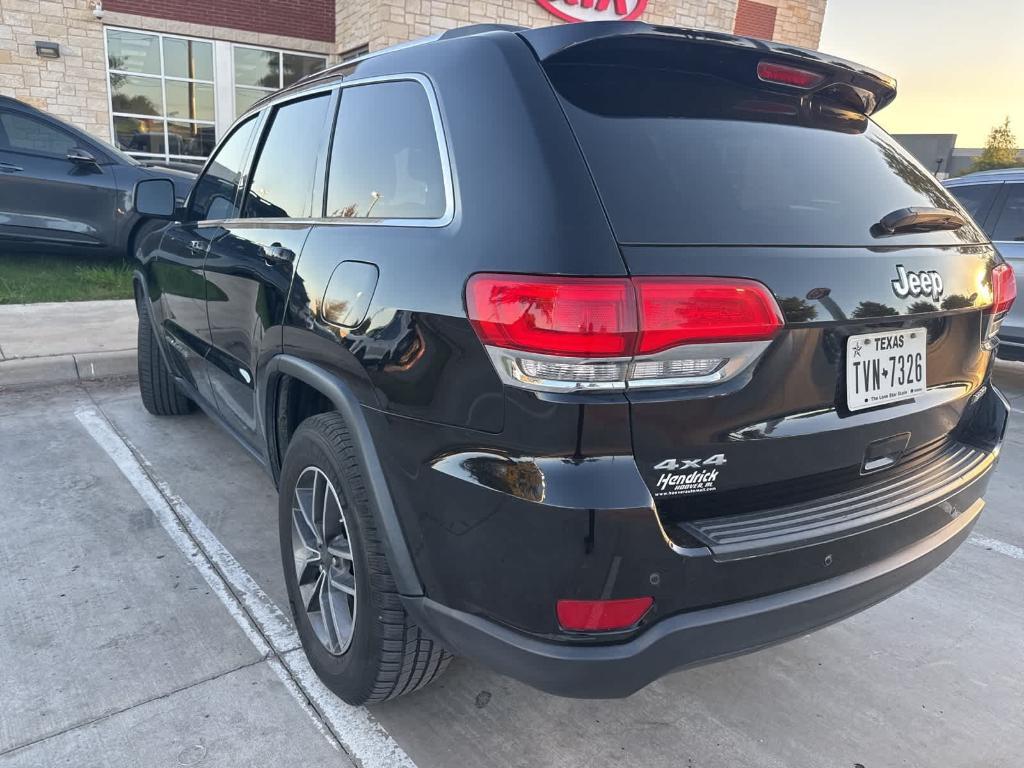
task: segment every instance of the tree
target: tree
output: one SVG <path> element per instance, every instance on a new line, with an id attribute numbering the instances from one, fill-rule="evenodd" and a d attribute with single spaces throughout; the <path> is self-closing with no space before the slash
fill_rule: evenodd
<path id="1" fill-rule="evenodd" d="M 1001 125 L 994 126 L 989 134 L 983 153 L 974 161 L 970 172 L 1022 166 L 1024 163 L 1018 160 L 1018 146 L 1017 139 L 1010 126 L 1010 120 L 1007 116 Z"/>

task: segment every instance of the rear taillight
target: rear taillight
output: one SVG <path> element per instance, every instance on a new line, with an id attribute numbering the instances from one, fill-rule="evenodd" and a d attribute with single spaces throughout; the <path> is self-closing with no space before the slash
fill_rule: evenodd
<path id="1" fill-rule="evenodd" d="M 637 350 L 639 354 L 655 353 L 682 344 L 769 340 L 782 325 L 776 302 L 763 285 L 751 280 L 707 278 L 676 278 L 642 277 L 633 279 L 637 292 L 640 314 L 640 337 Z"/>
<path id="2" fill-rule="evenodd" d="M 771 61 L 760 61 L 757 66 L 757 74 L 759 79 L 765 82 L 790 86 L 802 89 L 812 89 L 826 80 L 825 76 L 821 73 Z"/>
<path id="3" fill-rule="evenodd" d="M 985 347 L 992 350 L 996 343 L 996 338 L 1001 327 L 1002 322 L 1012 306 L 1016 297 L 1016 288 L 1015 275 L 1011 266 L 1006 262 L 995 267 L 991 274 L 991 282 L 993 302 L 988 311 L 989 316 L 985 338 Z"/>
<path id="4" fill-rule="evenodd" d="M 761 283 L 740 279 L 693 277 L 582 278 L 483 274 L 472 276 L 466 287 L 468 316 L 506 383 L 546 391 L 679 386 L 719 382 L 736 374 L 756 359 L 783 324 L 775 299 Z"/>
<path id="5" fill-rule="evenodd" d="M 650 609 L 654 602 L 652 597 L 643 597 L 617 600 L 558 600 L 556 607 L 556 611 L 559 624 L 563 630 L 594 632 L 620 630 L 626 629 L 638 623 Z"/>
<path id="6" fill-rule="evenodd" d="M 477 333 L 486 345 L 554 355 L 588 357 L 594 356 L 609 357 L 631 355 L 634 346 L 637 327 L 634 293 L 628 281 L 616 278 L 597 278 L 586 280 L 553 277 L 539 278 L 481 274 L 472 277 L 467 287 L 467 307 Z"/>
<path id="7" fill-rule="evenodd" d="M 1007 262 L 994 267 L 992 274 L 992 280 L 993 304 L 990 311 L 995 315 L 1001 315 L 1009 311 L 1016 297 L 1016 288 L 1015 275 L 1011 266 Z"/>

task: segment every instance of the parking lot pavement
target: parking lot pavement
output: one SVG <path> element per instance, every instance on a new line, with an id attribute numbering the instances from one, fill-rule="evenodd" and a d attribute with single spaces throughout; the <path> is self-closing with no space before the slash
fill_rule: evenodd
<path id="1" fill-rule="evenodd" d="M 257 648 L 214 594 L 212 586 L 173 543 L 138 494 L 75 418 L 77 410 L 92 404 L 80 388 L 7 394 L 0 403 L 0 511 L 0 617 L 0 764 L 7 766 L 107 766 L 301 764 L 348 764 L 316 720 L 308 716 L 264 652 Z"/>
<path id="2" fill-rule="evenodd" d="M 270 481 L 246 453 L 202 415 L 160 420 L 144 413 L 134 387 L 108 386 L 10 395 L 0 401 L 0 465 L 5 473 L 0 493 L 0 616 L 0 765 L 92 764 L 151 765 L 347 764 L 320 728 L 336 733 L 358 760 L 386 766 L 363 731 L 370 727 L 360 714 L 319 695 L 300 670 L 301 650 L 283 654 L 284 677 L 273 652 L 262 656 L 225 604 L 177 546 L 145 501 L 75 413 L 92 412 L 131 442 L 164 497 L 187 512 L 237 564 L 237 571 L 213 560 L 235 595 L 256 589 L 269 604 L 285 607 L 276 530 L 275 492 Z M 970 541 L 945 564 L 912 588 L 852 619 L 785 645 L 667 677 L 627 700 L 594 702 L 553 698 L 460 659 L 433 687 L 372 710 L 372 715 L 420 768 L 451 766 L 784 766 L 788 768 L 923 766 L 1006 768 L 1019 766 L 1024 747 L 1024 588 L 1024 528 L 1021 479 L 1024 466 L 1024 417 L 1015 414 L 984 513 Z M 996 377 L 1017 411 L 1024 411 L 1024 366 L 1000 366 Z M 303 694 L 318 705 L 320 716 L 303 707 Z"/>

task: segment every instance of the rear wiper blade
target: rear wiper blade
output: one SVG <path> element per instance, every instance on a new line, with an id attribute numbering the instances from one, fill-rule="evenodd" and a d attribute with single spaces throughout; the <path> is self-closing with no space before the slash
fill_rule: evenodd
<path id="1" fill-rule="evenodd" d="M 967 222 L 958 212 L 949 209 L 929 207 L 908 207 L 891 212 L 882 218 L 877 224 L 872 227 L 872 234 L 879 236 L 908 232 L 924 232 L 940 230 L 954 230 L 965 226 Z"/>

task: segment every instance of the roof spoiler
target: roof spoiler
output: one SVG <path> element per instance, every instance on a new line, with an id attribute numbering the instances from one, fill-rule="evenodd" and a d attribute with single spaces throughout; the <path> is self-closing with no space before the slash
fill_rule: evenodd
<path id="1" fill-rule="evenodd" d="M 820 52 L 781 43 L 705 30 L 653 25 L 641 22 L 604 21 L 580 23 L 525 30 L 517 32 L 532 48 L 542 62 L 577 46 L 611 38 L 654 37 L 665 39 L 677 39 L 688 44 L 715 46 L 762 55 L 773 62 L 807 69 L 824 76 L 815 91 L 842 88 L 857 102 L 857 109 L 865 115 L 874 114 L 892 102 L 896 96 L 896 80 L 892 77 L 858 64 Z"/>

